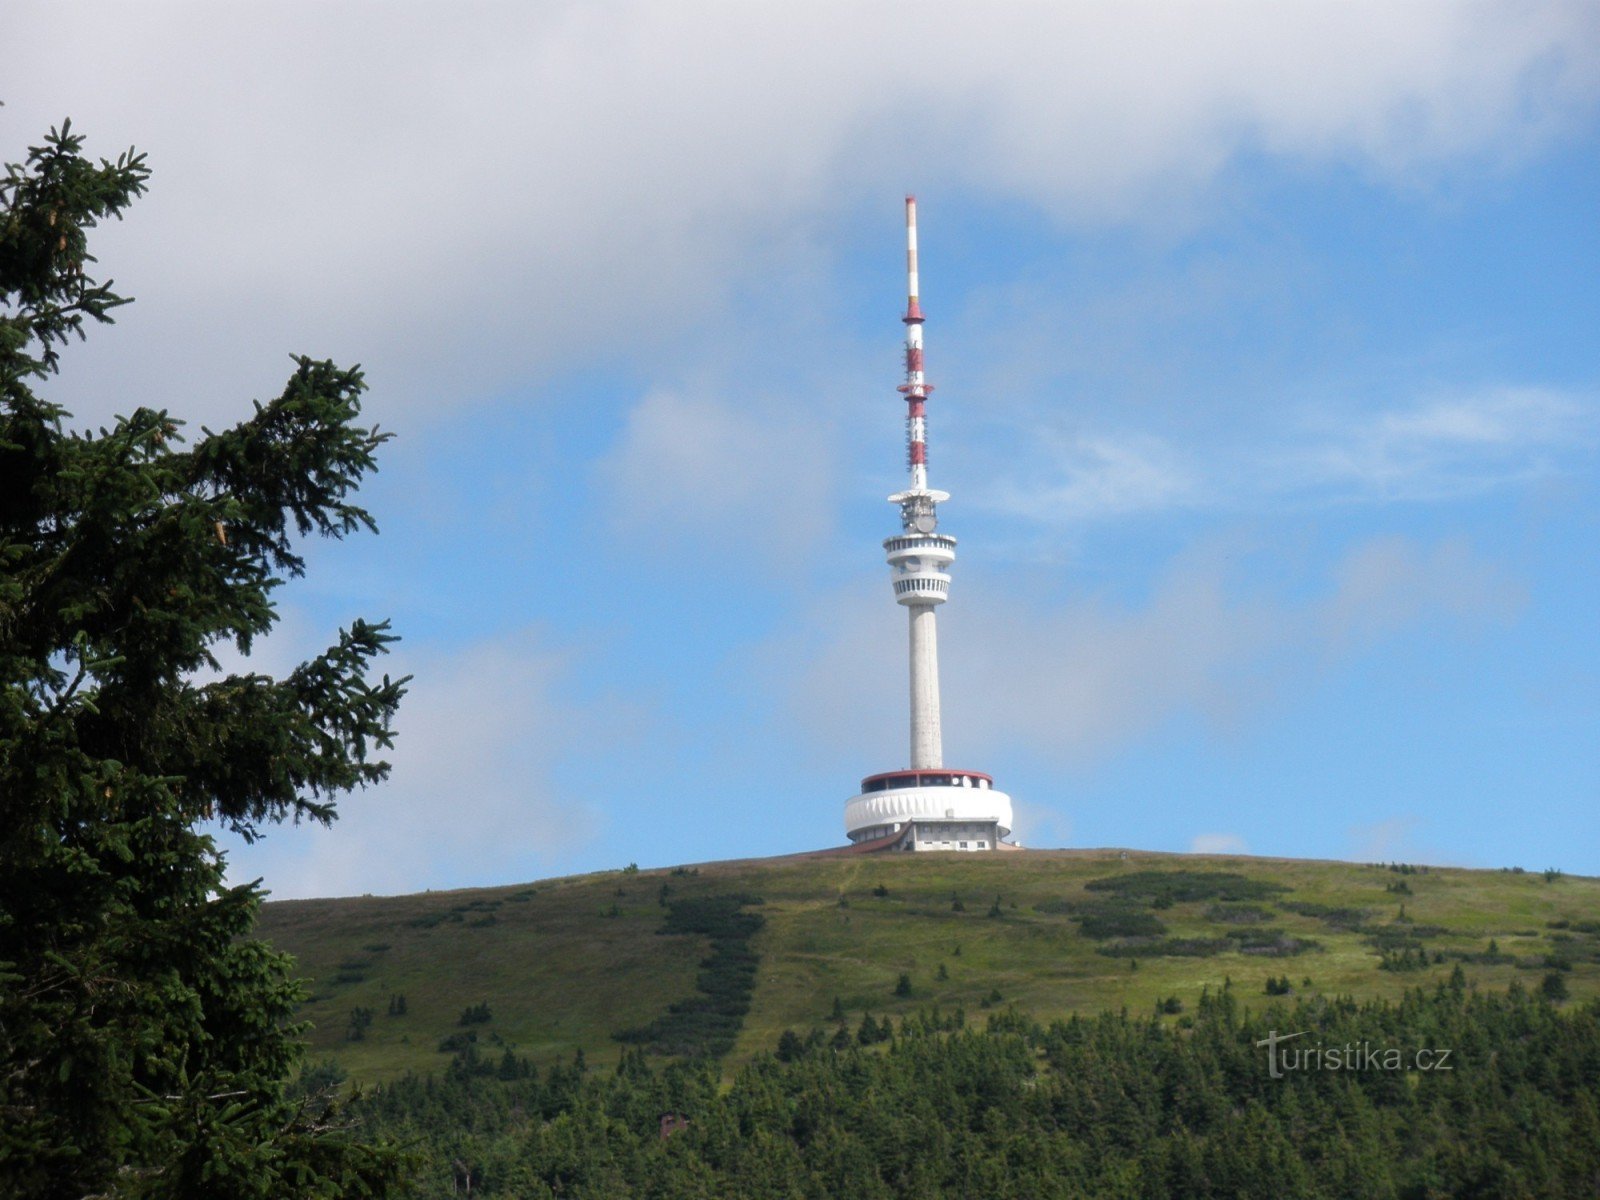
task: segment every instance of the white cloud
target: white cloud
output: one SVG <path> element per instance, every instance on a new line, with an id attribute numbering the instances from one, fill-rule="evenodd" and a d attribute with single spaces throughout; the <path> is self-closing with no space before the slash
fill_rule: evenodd
<path id="1" fill-rule="evenodd" d="M 776 534 L 799 570 L 798 553 L 826 532 L 832 515 L 833 463 L 836 459 L 826 424 L 777 404 L 730 404 L 708 396 L 658 391 L 647 394 L 630 413 L 620 440 L 597 464 L 597 475 L 607 492 L 611 518 L 618 528 L 648 529 L 651 537 L 630 548 L 641 553 L 677 549 L 686 542 L 728 547 L 743 554 L 759 541 L 770 548 Z"/>
<path id="2" fill-rule="evenodd" d="M 1321 411 L 1262 435 L 1253 431 L 1180 449 L 1166 438 L 1132 432 L 1067 434 L 1034 428 L 1025 464 L 1005 464 L 1005 482 L 977 495 L 983 507 L 1053 527 L 1180 509 L 1244 510 L 1401 500 L 1434 501 L 1455 499 L 1567 473 L 1590 460 L 1600 433 L 1600 404 L 1586 394 L 1529 386 L 1501 386 L 1475 392 L 1439 395 L 1334 422 Z"/>
<path id="3" fill-rule="evenodd" d="M 1239 835 L 1228 833 L 1200 833 L 1192 838 L 1189 849 L 1189 853 L 1216 855 L 1236 855 L 1248 853 L 1248 845 Z"/>
<path id="4" fill-rule="evenodd" d="M 1014 829 L 1009 841 L 1036 849 L 1071 846 L 1073 842 L 1071 821 L 1063 812 L 1043 804 L 1035 803 L 1030 799 L 1012 796 Z"/>
<path id="5" fill-rule="evenodd" d="M 409 659 L 398 653 L 384 667 L 394 673 L 416 672 L 397 718 L 392 777 L 384 783 L 343 797 L 332 829 L 307 826 L 271 829 L 260 844 L 230 849 L 230 879 L 260 876 L 276 898 L 418 891 L 425 887 L 487 885 L 533 877 L 598 834 L 602 820 L 586 796 L 572 794 L 559 784 L 559 765 L 575 746 L 599 742 L 602 725 L 611 744 L 626 738 L 631 717 L 624 707 L 585 708 L 564 695 L 567 661 L 526 635 L 496 639 L 455 654 Z"/>
<path id="6" fill-rule="evenodd" d="M 1429 856 L 1420 853 L 1413 837 L 1421 822 L 1416 816 L 1399 816 L 1365 826 L 1352 827 L 1349 831 L 1353 860 L 1364 862 L 1416 861 Z"/>
<path id="7" fill-rule="evenodd" d="M 1351 647 L 1362 649 L 1403 628 L 1427 620 L 1444 618 L 1467 624 L 1508 621 L 1524 603 L 1524 593 L 1495 565 L 1477 556 L 1464 538 L 1450 538 L 1424 549 L 1401 535 L 1370 539 L 1347 554 L 1334 570 L 1335 592 L 1320 608 L 1317 621 L 1329 655 L 1338 656 Z"/>
<path id="8" fill-rule="evenodd" d="M 1406 407 L 1387 410 L 1325 430 L 1322 444 L 1283 454 L 1274 473 L 1276 486 L 1352 499 L 1447 499 L 1554 475 L 1579 454 L 1592 450 L 1600 424 L 1600 410 L 1592 398 L 1541 387 L 1493 387 L 1474 393 L 1432 397 Z"/>
<path id="9" fill-rule="evenodd" d="M 142 304 L 121 316 L 126 335 L 80 353 L 71 383 L 81 415 L 101 420 L 131 388 L 207 418 L 243 408 L 232 387 L 216 392 L 217 364 L 269 384 L 289 348 L 376 363 L 378 383 L 409 406 L 437 412 L 483 391 L 597 359 L 651 362 L 743 288 L 771 290 L 780 264 L 813 257 L 812 230 L 864 196 L 892 195 L 909 179 L 1017 200 L 1070 221 L 1195 221 L 1206 185 L 1242 154 L 1347 163 L 1401 185 L 1464 156 L 1517 160 L 1591 113 L 1600 73 L 1600 11 L 1588 4 L 1004 5 L 726 5 L 693 0 L 463 5 L 447 9 L 337 5 L 11 5 L 7 27 L 13 58 L 0 131 L 14 149 L 69 113 L 103 150 L 133 142 L 151 151 L 156 187 L 125 227 L 105 231 L 101 256 Z"/>
<path id="10" fill-rule="evenodd" d="M 1390 441 L 1496 445 L 1542 443 L 1563 440 L 1578 430 L 1585 414 L 1576 399 L 1544 388 L 1505 388 L 1471 396 L 1446 398 L 1429 402 L 1412 411 L 1384 413 L 1376 423 L 1379 434 Z"/>
<path id="11" fill-rule="evenodd" d="M 986 506 L 1011 514 L 1038 518 L 1043 515 L 1053 522 L 1071 523 L 1108 517 L 1167 510 L 1194 502 L 1198 484 L 1190 467 L 1161 439 L 1139 435 L 1085 435 L 1058 446 L 1054 458 L 1061 477 L 1056 483 L 1024 488 L 1016 480 L 996 490 Z"/>

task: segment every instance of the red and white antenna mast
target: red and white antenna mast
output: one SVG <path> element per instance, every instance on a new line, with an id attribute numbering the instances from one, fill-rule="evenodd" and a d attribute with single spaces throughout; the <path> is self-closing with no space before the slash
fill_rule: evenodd
<path id="1" fill-rule="evenodd" d="M 906 360 L 906 382 L 898 388 L 906 397 L 908 405 L 907 429 L 910 481 L 912 490 L 926 489 L 927 480 L 926 429 L 925 407 L 928 393 L 932 388 L 925 380 L 922 328 L 924 320 L 920 305 L 917 250 L 916 202 L 914 196 L 906 196 L 908 301 L 906 314 L 903 319 L 906 326 L 905 356 Z"/>
<path id="2" fill-rule="evenodd" d="M 949 494 L 929 489 L 927 479 L 927 399 L 934 387 L 926 381 L 924 363 L 923 330 L 924 316 L 920 305 L 916 211 L 916 197 L 908 195 L 905 201 L 907 240 L 907 308 L 903 321 L 906 327 L 905 350 L 905 382 L 897 388 L 905 397 L 907 404 L 907 459 L 909 471 L 909 488 L 889 498 L 901 506 L 905 532 L 932 534 L 937 525 L 936 504 L 949 498 Z"/>
<path id="3" fill-rule="evenodd" d="M 909 533 L 932 533 L 939 526 L 938 503 L 950 499 L 949 493 L 928 489 L 928 392 L 934 389 L 923 370 L 922 349 L 922 298 L 917 276 L 917 197 L 906 195 L 906 315 L 900 319 L 906 321 L 906 380 L 899 388 L 906 399 L 906 463 L 910 470 L 910 486 L 889 498 L 901 507 L 901 522 Z"/>

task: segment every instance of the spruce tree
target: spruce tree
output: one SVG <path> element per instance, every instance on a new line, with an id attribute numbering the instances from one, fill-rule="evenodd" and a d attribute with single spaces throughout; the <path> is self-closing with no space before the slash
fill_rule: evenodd
<path id="1" fill-rule="evenodd" d="M 314 534 L 339 538 L 373 523 L 350 499 L 386 435 L 358 424 L 361 373 L 298 358 L 284 392 L 236 427 L 186 441 L 169 413 L 140 405 L 98 433 L 70 433 L 65 410 L 34 391 L 55 373 L 63 346 L 126 301 L 90 275 L 89 230 L 122 212 L 146 187 L 146 161 L 133 151 L 96 163 L 82 156 L 82 139 L 65 124 L 0 179 L 0 1193 L 8 1197 L 317 1197 L 382 1195 L 395 1173 L 394 1156 L 351 1139 L 325 1100 L 289 1099 L 283 1085 L 302 1053 L 292 1015 L 301 996 L 288 959 L 249 937 L 262 894 L 256 883 L 229 887 L 210 829 L 220 825 L 250 840 L 275 821 L 332 821 L 337 794 L 381 779 L 403 681 L 372 677 L 373 661 L 392 639 L 384 625 L 355 620 L 330 649 L 283 676 L 221 673 L 214 651 L 230 642 L 244 652 L 274 625 L 273 589 L 305 567 L 296 540 Z"/>

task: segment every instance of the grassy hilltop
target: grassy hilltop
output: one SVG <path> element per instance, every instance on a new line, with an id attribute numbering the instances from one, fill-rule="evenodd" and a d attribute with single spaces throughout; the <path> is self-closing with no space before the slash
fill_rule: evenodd
<path id="1" fill-rule="evenodd" d="M 1173 1020 L 1226 978 L 1243 1001 L 1266 1000 L 1267 982 L 1287 980 L 1294 993 L 1390 997 L 1461 969 L 1480 989 L 1539 988 L 1554 974 L 1574 1000 L 1600 994 L 1600 880 L 1529 872 L 1396 867 L 1255 858 L 1073 850 L 991 855 L 797 856 L 645 871 L 624 870 L 493 889 L 267 904 L 260 936 L 295 955 L 314 995 L 304 1008 L 314 1057 L 333 1057 L 359 1081 L 443 1069 L 451 1054 L 440 1043 L 471 1037 L 482 1055 L 498 1057 L 507 1046 L 539 1063 L 582 1049 L 591 1062 L 614 1062 L 625 1046 L 612 1035 L 631 1029 L 644 1045 L 674 1046 L 669 1006 L 696 998 L 710 974 L 736 990 L 749 982 L 747 1016 L 729 1021 L 732 1064 L 774 1046 L 784 1029 L 833 1028 L 836 997 L 853 1032 L 865 1014 L 896 1016 L 937 1005 L 978 1017 L 984 1008 L 1014 1007 L 1040 1020 L 1112 1007 L 1145 1014 L 1166 1000 Z M 668 921 L 689 928 L 714 895 L 761 901 L 722 909 L 761 917 L 753 936 L 661 931 Z M 373 1015 L 361 1039 L 350 1040 L 351 1012 L 361 1007 Z M 460 1024 L 465 1010 L 482 1005 L 490 1019 Z M 388 1012 L 396 995 L 406 998 L 403 1015 Z M 701 969 L 713 955 L 727 971 Z"/>

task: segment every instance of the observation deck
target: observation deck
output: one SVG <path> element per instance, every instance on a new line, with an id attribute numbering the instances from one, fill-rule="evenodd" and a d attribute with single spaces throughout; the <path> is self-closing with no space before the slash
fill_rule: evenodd
<path id="1" fill-rule="evenodd" d="M 1010 796 L 993 787 L 992 776 L 979 772 L 944 768 L 938 769 L 892 771 L 863 778 L 860 793 L 847 802 L 845 812 L 846 834 L 852 842 L 880 839 L 902 830 L 908 825 L 939 831 L 940 836 L 926 839 L 921 832 L 907 849 L 994 849 L 998 840 L 1010 835 L 1013 817 Z"/>
<path id="2" fill-rule="evenodd" d="M 892 575 L 892 584 L 897 603 L 907 606 L 942 604 L 948 597 L 950 578 L 948 569 L 955 559 L 956 538 L 945 534 L 908 532 L 885 539 L 883 544 Z"/>

